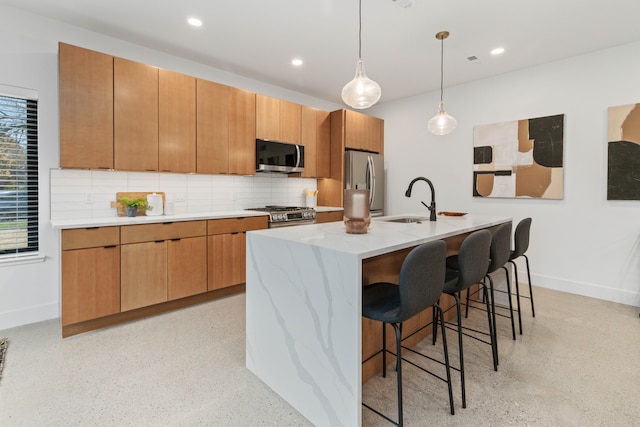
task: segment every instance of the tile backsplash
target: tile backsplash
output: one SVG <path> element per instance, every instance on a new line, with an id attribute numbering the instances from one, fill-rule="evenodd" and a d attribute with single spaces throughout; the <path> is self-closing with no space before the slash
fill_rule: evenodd
<path id="1" fill-rule="evenodd" d="M 184 174 L 165 173 L 56 169 L 52 169 L 50 173 L 51 197 L 51 220 L 117 217 L 116 208 L 111 208 L 111 202 L 116 202 L 116 192 L 155 191 L 164 192 L 166 201 L 174 201 L 176 214 L 226 211 L 273 205 L 304 206 L 305 202 L 304 189 L 317 189 L 317 180 L 310 178 L 291 178 L 283 174 L 271 173 L 252 176 Z"/>

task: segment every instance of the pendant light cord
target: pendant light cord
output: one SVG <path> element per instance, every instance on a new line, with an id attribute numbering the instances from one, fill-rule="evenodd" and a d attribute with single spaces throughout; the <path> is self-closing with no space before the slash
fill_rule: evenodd
<path id="1" fill-rule="evenodd" d="M 440 101 L 442 104 L 443 100 L 443 50 L 444 38 L 442 38 L 441 41 L 441 83 L 441 94 Z"/>
<path id="2" fill-rule="evenodd" d="M 359 0 L 359 37 L 358 58 L 361 59 L 362 57 L 361 52 L 362 26 L 362 12 L 361 10 L 362 0 Z"/>

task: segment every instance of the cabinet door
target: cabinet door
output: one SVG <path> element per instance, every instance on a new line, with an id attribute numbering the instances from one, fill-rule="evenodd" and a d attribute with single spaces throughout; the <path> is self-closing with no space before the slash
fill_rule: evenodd
<path id="1" fill-rule="evenodd" d="M 145 171 L 158 171 L 158 68 L 116 57 L 114 63 L 114 163 L 115 169 L 122 170 Z"/>
<path id="2" fill-rule="evenodd" d="M 316 222 L 318 223 L 322 223 L 339 221 L 343 221 L 343 211 L 332 211 L 330 212 L 317 212 L 316 215 Z"/>
<path id="3" fill-rule="evenodd" d="M 167 301 L 167 241 L 140 243 L 121 245 L 121 311 L 125 311 Z"/>
<path id="4" fill-rule="evenodd" d="M 159 125 L 158 148 L 158 169 L 162 171 L 186 173 L 196 173 L 196 82 L 194 77 L 162 69 L 158 71 L 159 99 L 158 103 Z"/>
<path id="5" fill-rule="evenodd" d="M 344 126 L 345 142 L 344 146 L 347 148 L 371 151 L 378 153 L 383 153 L 383 138 L 384 132 L 382 120 L 365 114 L 349 110 L 345 110 L 345 122 Z"/>
<path id="6" fill-rule="evenodd" d="M 301 142 L 304 147 L 304 162 L 305 160 L 304 171 L 302 177 L 308 178 L 313 178 L 317 177 L 317 137 L 318 135 L 316 125 L 316 110 L 312 108 L 304 106 L 302 109 L 301 120 Z"/>
<path id="7" fill-rule="evenodd" d="M 314 109 L 309 107 L 303 106 L 301 120 L 301 142 L 305 150 L 305 170 L 301 177 L 319 178 L 330 177 L 330 156 L 331 132 L 330 113 L 325 111 Z"/>
<path id="8" fill-rule="evenodd" d="M 327 178 L 331 176 L 331 126 L 330 113 L 326 111 L 318 110 L 316 112 L 316 129 L 317 133 L 316 144 L 316 177 L 321 178 Z"/>
<path id="9" fill-rule="evenodd" d="M 276 98 L 271 97 L 260 94 L 256 94 L 256 138 L 280 141 L 280 100 Z"/>
<path id="10" fill-rule="evenodd" d="M 113 57 L 108 55 L 62 43 L 59 43 L 59 84 L 60 116 L 60 166 L 70 168 L 113 169 Z"/>
<path id="11" fill-rule="evenodd" d="M 229 173 L 245 175 L 251 175 L 255 174 L 256 167 L 255 163 L 256 129 L 256 97 L 255 93 L 233 88 L 230 89 L 229 120 Z"/>
<path id="12" fill-rule="evenodd" d="M 70 250 L 62 251 L 62 326 L 106 316 L 120 312 L 120 246 L 105 247 Z"/>
<path id="13" fill-rule="evenodd" d="M 205 174 L 225 174 L 229 172 L 229 115 L 230 93 L 231 88 L 227 86 L 199 79 L 196 81 L 197 89 L 197 172 Z"/>
<path id="14" fill-rule="evenodd" d="M 244 283 L 246 275 L 245 270 L 246 263 L 245 258 L 245 252 L 246 246 L 245 233 L 233 233 L 208 236 L 208 290 L 220 289 L 238 284 Z"/>
<path id="15" fill-rule="evenodd" d="M 207 240 L 205 236 L 198 237 L 172 240 L 168 242 L 168 300 L 176 299 L 205 292 L 207 291 Z"/>
<path id="16" fill-rule="evenodd" d="M 280 121 L 279 126 L 280 130 L 279 135 L 280 140 L 285 142 L 299 144 L 301 143 L 301 127 L 302 105 L 282 100 L 279 101 L 280 107 Z"/>

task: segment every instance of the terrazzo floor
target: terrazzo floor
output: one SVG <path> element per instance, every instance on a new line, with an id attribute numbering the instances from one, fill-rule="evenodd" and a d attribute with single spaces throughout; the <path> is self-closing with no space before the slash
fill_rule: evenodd
<path id="1" fill-rule="evenodd" d="M 304 426 L 312 425 L 244 367 L 244 295 L 238 295 L 122 325 L 61 339 L 58 320 L 53 320 L 0 331 L 0 337 L 9 337 L 9 344 L 0 389 L 0 426 Z M 498 318 L 500 362 L 498 372 L 493 372 L 489 346 L 467 338 L 464 343 L 467 384 L 467 409 L 460 406 L 459 374 L 453 373 L 456 415 L 449 415 L 446 385 L 405 364 L 405 426 L 640 426 L 640 320 L 637 308 L 535 287 L 536 317 L 532 318 L 529 306 L 523 306 L 523 334 L 513 342 L 508 319 Z M 395 418 L 395 374 L 391 369 L 387 378 L 375 377 L 364 386 L 363 400 Z M 363 408 L 363 426 L 388 426 L 392 424 Z M 452 360 L 457 358 L 457 343 L 454 331 L 447 331 Z M 469 322 L 483 328 L 487 320 L 484 313 L 470 314 Z M 440 349 L 424 341 L 421 349 L 439 355 Z"/>

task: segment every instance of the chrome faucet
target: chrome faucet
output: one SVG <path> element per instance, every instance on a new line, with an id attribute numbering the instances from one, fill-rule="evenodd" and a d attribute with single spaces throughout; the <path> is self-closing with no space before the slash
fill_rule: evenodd
<path id="1" fill-rule="evenodd" d="M 431 192 L 431 202 L 429 206 L 422 201 L 421 202 L 430 212 L 430 221 L 436 221 L 436 211 L 435 192 L 434 187 L 432 183 L 429 179 L 422 177 L 417 177 L 411 181 L 408 188 L 405 193 L 405 197 L 411 197 L 412 188 L 416 181 L 425 181 L 429 185 Z"/>

